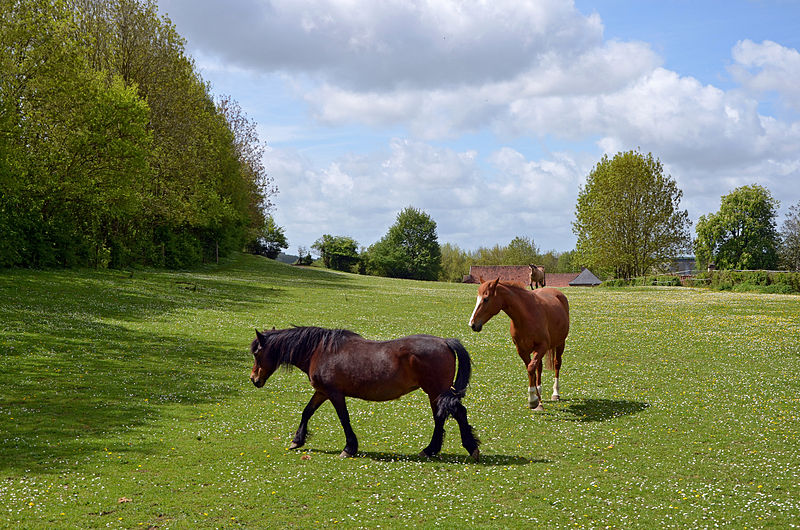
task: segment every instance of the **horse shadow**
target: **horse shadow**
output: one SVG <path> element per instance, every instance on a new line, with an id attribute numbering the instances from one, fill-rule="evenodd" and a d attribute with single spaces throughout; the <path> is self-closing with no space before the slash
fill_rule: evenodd
<path id="1" fill-rule="evenodd" d="M 550 417 L 564 419 L 564 413 L 568 414 L 567 420 L 578 422 L 602 422 L 621 417 L 639 413 L 650 407 L 649 403 L 637 401 L 596 398 L 589 398 L 585 399 L 562 399 L 561 403 L 567 404 Z"/>
<path id="2" fill-rule="evenodd" d="M 531 459 L 516 455 L 481 454 L 480 460 L 474 463 L 468 455 L 451 453 L 441 453 L 433 457 L 427 457 L 416 454 L 405 454 L 393 452 L 386 452 L 364 451 L 359 450 L 353 458 L 366 458 L 381 462 L 416 462 L 438 464 L 455 464 L 462 465 L 466 463 L 488 467 L 499 466 L 515 466 L 551 463 L 549 459 Z M 306 449 L 306 452 L 339 456 L 340 452 L 335 451 L 312 449 Z"/>

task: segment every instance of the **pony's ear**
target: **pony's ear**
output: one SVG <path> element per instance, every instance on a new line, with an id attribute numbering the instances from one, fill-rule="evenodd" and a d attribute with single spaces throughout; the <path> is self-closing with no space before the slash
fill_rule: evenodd
<path id="1" fill-rule="evenodd" d="M 257 328 L 256 330 L 256 335 L 260 345 L 264 346 L 266 338 Z"/>
<path id="2" fill-rule="evenodd" d="M 479 277 L 479 283 L 482 284 L 483 284 L 485 280 L 483 278 L 480 274 Z"/>
<path id="3" fill-rule="evenodd" d="M 489 287 L 490 293 L 493 294 L 495 293 L 496 289 L 500 279 L 500 277 L 499 277 L 494 280 L 495 281 L 490 282 Z"/>

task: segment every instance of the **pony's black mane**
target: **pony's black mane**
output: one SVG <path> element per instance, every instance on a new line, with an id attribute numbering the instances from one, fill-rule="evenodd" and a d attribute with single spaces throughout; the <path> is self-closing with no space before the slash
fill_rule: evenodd
<path id="1" fill-rule="evenodd" d="M 296 327 L 278 330 L 269 330 L 262 332 L 265 338 L 264 345 L 269 355 L 277 364 L 289 366 L 301 366 L 308 363 L 315 350 L 320 346 L 329 353 L 334 353 L 345 339 L 359 335 L 354 332 L 344 329 L 331 329 L 309 326 L 307 327 Z M 251 343 L 251 352 L 256 352 L 258 345 L 258 337 Z"/>

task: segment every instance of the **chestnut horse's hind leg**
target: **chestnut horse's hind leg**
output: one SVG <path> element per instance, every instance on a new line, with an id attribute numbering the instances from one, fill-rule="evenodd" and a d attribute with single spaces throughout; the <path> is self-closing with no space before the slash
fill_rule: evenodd
<path id="1" fill-rule="evenodd" d="M 554 380 L 553 389 L 552 400 L 556 401 L 560 399 L 559 388 L 559 374 L 562 361 L 562 355 L 565 348 L 564 344 L 560 345 L 555 348 L 554 363 Z"/>
<path id="2" fill-rule="evenodd" d="M 336 411 L 344 431 L 346 439 L 346 444 L 340 456 L 341 458 L 354 457 L 358 450 L 358 442 L 355 434 L 351 426 L 348 412 L 344 396 L 340 394 L 328 396 Z"/>
<path id="3" fill-rule="evenodd" d="M 328 399 L 325 395 L 318 391 L 316 391 L 303 411 L 300 424 L 289 448 L 294 449 L 301 447 L 305 444 L 308 431 L 308 421 L 322 403 Z"/>

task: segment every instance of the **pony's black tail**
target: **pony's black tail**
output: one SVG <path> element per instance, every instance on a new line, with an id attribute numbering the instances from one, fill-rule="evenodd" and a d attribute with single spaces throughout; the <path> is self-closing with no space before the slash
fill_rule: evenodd
<path id="1" fill-rule="evenodd" d="M 443 392 L 438 398 L 436 415 L 438 420 L 443 422 L 450 414 L 458 421 L 463 445 L 476 461 L 479 455 L 478 447 L 480 440 L 475 436 L 473 428 L 468 422 L 466 409 L 460 401 L 465 395 L 471 375 L 471 359 L 463 345 L 456 339 L 445 339 L 447 345 L 455 354 L 457 362 L 457 372 L 455 380 L 451 388 Z"/>
<path id="2" fill-rule="evenodd" d="M 466 389 L 469 383 L 471 375 L 471 360 L 469 354 L 461 343 L 456 339 L 445 339 L 446 343 L 456 356 L 457 360 L 457 372 L 456 377 L 450 392 L 459 399 L 465 396 Z"/>

